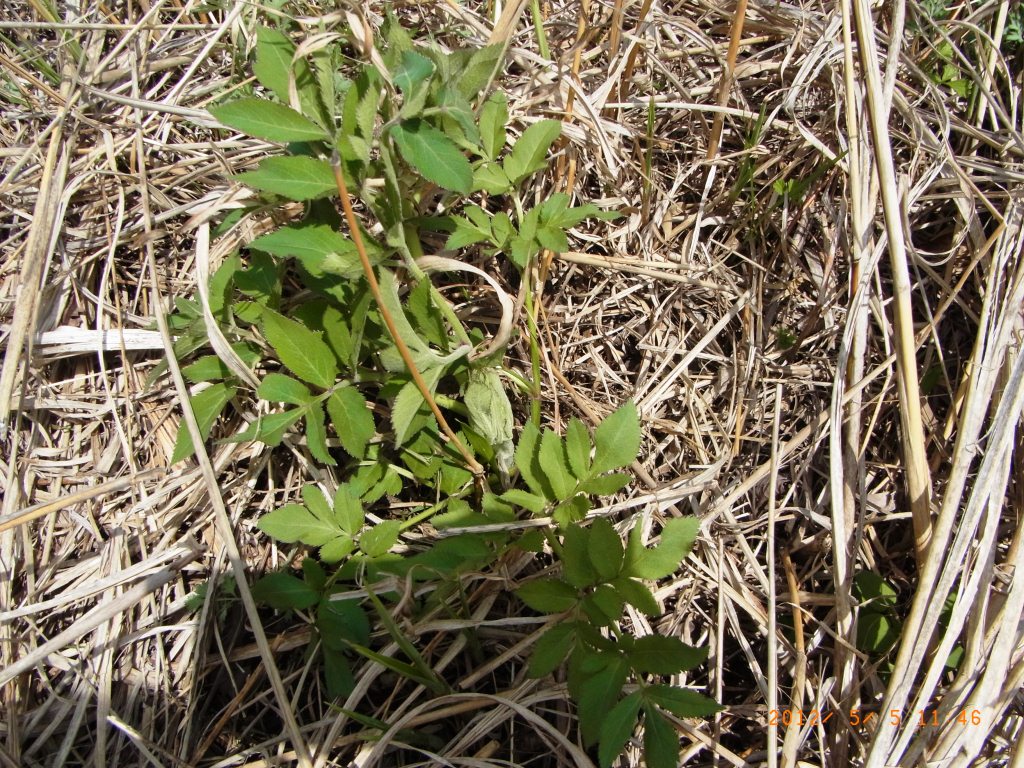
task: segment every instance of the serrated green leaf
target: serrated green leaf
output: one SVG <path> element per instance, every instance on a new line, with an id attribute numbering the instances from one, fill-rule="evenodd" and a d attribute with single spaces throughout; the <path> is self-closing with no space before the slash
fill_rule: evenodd
<path id="1" fill-rule="evenodd" d="M 223 383 L 217 383 L 190 397 L 189 400 L 203 440 L 208 438 L 214 424 L 227 404 L 236 392 L 236 388 Z M 194 448 L 189 430 L 183 421 L 179 427 L 178 434 L 171 458 L 171 464 L 176 463 L 194 454 Z"/>
<path id="2" fill-rule="evenodd" d="M 687 689 L 666 685 L 653 685 L 645 688 L 643 694 L 645 699 L 670 712 L 681 718 L 693 718 L 710 717 L 724 708 L 711 699 L 695 692 Z"/>
<path id="3" fill-rule="evenodd" d="M 335 517 L 331 506 L 322 490 L 317 486 L 313 484 L 306 484 L 301 490 L 301 495 L 307 508 L 314 516 L 328 524 L 333 528 L 336 528 L 335 521 Z"/>
<path id="4" fill-rule="evenodd" d="M 431 285 L 429 279 L 424 279 L 417 282 L 407 296 L 405 304 L 406 313 L 417 330 L 428 342 L 447 352 L 450 340 L 443 318 L 437 308 L 431 295 Z"/>
<path id="5" fill-rule="evenodd" d="M 583 495 L 579 494 L 558 505 L 552 513 L 552 518 L 559 527 L 563 529 L 570 525 L 578 522 L 582 520 L 590 509 L 590 504 L 587 498 Z"/>
<path id="6" fill-rule="evenodd" d="M 660 614 L 661 610 L 652 592 L 641 582 L 628 578 L 620 578 L 613 581 L 612 585 L 619 593 L 625 601 L 646 615 L 651 616 L 656 616 Z"/>
<path id="7" fill-rule="evenodd" d="M 529 511 L 534 514 L 540 514 L 548 504 L 544 498 L 520 489 L 511 489 L 500 495 L 501 499 Z"/>
<path id="8" fill-rule="evenodd" d="M 182 368 L 182 374 L 190 381 L 195 383 L 221 379 L 233 376 L 227 365 L 217 355 L 207 355 L 200 358 L 193 363 Z"/>
<path id="9" fill-rule="evenodd" d="M 564 528 L 563 535 L 563 549 L 561 558 L 565 579 L 576 588 L 581 589 L 593 586 L 600 582 L 598 574 L 591 561 L 589 555 L 590 530 L 577 525 L 571 525 Z"/>
<path id="10" fill-rule="evenodd" d="M 453 215 L 450 219 L 455 228 L 449 236 L 445 246 L 445 250 L 457 250 L 481 242 L 489 241 L 491 237 L 491 229 L 489 216 L 482 225 L 469 219 Z"/>
<path id="11" fill-rule="evenodd" d="M 492 195 L 500 195 L 508 192 L 512 189 L 512 184 L 505 172 L 497 162 L 484 163 L 473 171 L 472 191 L 482 191 Z"/>
<path id="12" fill-rule="evenodd" d="M 326 563 L 334 563 L 339 562 L 345 558 L 355 550 L 355 543 L 352 538 L 346 535 L 339 535 L 321 547 L 319 552 L 321 560 Z"/>
<path id="13" fill-rule="evenodd" d="M 338 374 L 337 364 L 329 346 L 324 342 L 320 334 L 310 330 L 300 323 L 289 319 L 271 310 L 265 310 L 263 314 L 263 332 L 284 365 L 300 378 L 325 390 L 334 384 Z"/>
<path id="14" fill-rule="evenodd" d="M 355 536 L 362 529 L 365 519 L 365 513 L 357 490 L 348 484 L 341 484 L 334 497 L 333 510 L 334 518 L 344 531 L 351 536 Z"/>
<path id="15" fill-rule="evenodd" d="M 595 626 L 609 626 L 620 618 L 624 604 L 624 600 L 620 594 L 607 584 L 600 584 L 594 590 L 583 602 L 583 608 Z"/>
<path id="16" fill-rule="evenodd" d="M 348 136 L 359 135 L 369 147 L 368 141 L 372 139 L 378 111 L 378 106 L 381 90 L 378 84 L 376 74 L 370 69 L 366 68 L 354 80 L 347 93 L 343 110 L 342 127 L 342 132 Z"/>
<path id="17" fill-rule="evenodd" d="M 290 103 L 289 80 L 293 71 L 300 105 L 306 116 L 319 121 L 323 119 L 318 85 L 305 59 L 294 60 L 295 47 L 287 36 L 280 32 L 266 27 L 258 27 L 256 31 L 257 35 L 256 58 L 252 71 L 261 84 L 273 93 L 282 103 Z"/>
<path id="18" fill-rule="evenodd" d="M 422 120 L 412 118 L 390 128 L 390 134 L 395 141 L 403 158 L 426 179 L 446 189 L 468 195 L 472 191 L 473 181 L 473 172 L 468 160 L 445 135 Z"/>
<path id="19" fill-rule="evenodd" d="M 609 659 L 605 667 L 582 682 L 578 702 L 578 712 L 581 734 L 585 746 L 590 747 L 596 743 L 602 731 L 602 727 L 609 713 L 609 702 L 617 700 L 628 678 L 629 668 L 624 659 L 616 656 Z"/>
<path id="20" fill-rule="evenodd" d="M 359 548 L 367 555 L 371 557 L 378 557 L 387 553 L 397 541 L 400 531 L 400 522 L 393 520 L 387 520 L 377 524 L 363 532 L 359 539 Z"/>
<path id="21" fill-rule="evenodd" d="M 593 495 L 611 495 L 621 490 L 632 482 L 632 476 L 622 473 L 611 473 L 613 474 L 603 475 L 596 477 L 592 477 L 580 483 L 579 491 Z"/>
<path id="22" fill-rule="evenodd" d="M 570 421 L 567 427 L 565 440 L 567 457 L 572 474 L 578 479 L 582 479 L 588 476 L 591 448 L 591 440 L 589 431 L 582 421 L 574 417 Z"/>
<path id="23" fill-rule="evenodd" d="M 398 281 L 389 269 L 379 269 L 379 275 L 383 305 L 392 316 L 398 334 L 409 348 L 417 365 L 426 378 L 428 370 L 445 366 L 468 353 L 470 347 L 464 346 L 445 357 L 429 346 L 425 340 L 414 330 L 400 302 L 398 291 Z M 406 371 L 406 365 L 393 346 L 380 352 L 382 362 L 389 371 Z"/>
<path id="24" fill-rule="evenodd" d="M 513 185 L 517 185 L 529 176 L 545 167 L 548 150 L 561 133 L 561 122 L 554 120 L 541 120 L 527 128 L 504 161 L 503 169 Z"/>
<path id="25" fill-rule="evenodd" d="M 640 526 L 636 526 L 630 533 L 627 545 L 622 572 L 626 575 L 654 581 L 668 576 L 676 571 L 691 549 L 699 531 L 699 519 L 692 517 L 670 518 L 663 526 L 659 543 L 650 549 L 642 546 Z"/>
<path id="26" fill-rule="evenodd" d="M 645 706 L 644 731 L 644 755 L 647 768 L 678 768 L 679 750 L 679 736 L 672 724 L 653 707 Z"/>
<path id="27" fill-rule="evenodd" d="M 257 41 L 256 59 L 252 69 L 259 82 L 278 97 L 283 102 L 287 102 L 289 97 L 289 75 L 294 54 L 294 46 L 285 34 L 273 29 L 262 26 L 256 28 Z"/>
<path id="28" fill-rule="evenodd" d="M 393 75 L 393 80 L 396 86 L 407 96 L 417 87 L 434 73 L 434 65 L 432 61 L 416 52 L 411 50 L 401 52 L 401 63 Z"/>
<path id="29" fill-rule="evenodd" d="M 323 589 L 326 584 L 327 576 L 326 572 L 322 566 L 313 558 L 307 557 L 302 562 L 303 580 L 314 589 L 319 591 Z"/>
<path id="30" fill-rule="evenodd" d="M 260 252 L 251 252 L 247 269 L 238 271 L 234 278 L 234 282 L 240 291 L 261 306 L 276 306 L 280 296 L 281 290 L 279 265 L 267 254 Z"/>
<path id="31" fill-rule="evenodd" d="M 589 557 L 597 573 L 606 581 L 613 579 L 618 575 L 622 565 L 624 550 L 621 538 L 612 525 L 606 518 L 597 518 L 590 527 L 589 546 Z"/>
<path id="32" fill-rule="evenodd" d="M 503 249 L 515 232 L 508 214 L 503 211 L 499 211 L 492 217 L 492 242 L 496 248 Z"/>
<path id="33" fill-rule="evenodd" d="M 491 160 L 495 160 L 504 148 L 507 138 L 506 126 L 508 121 L 508 113 L 507 98 L 503 91 L 495 91 L 482 106 L 479 123 L 483 149 L 486 156 Z"/>
<path id="34" fill-rule="evenodd" d="M 594 435 L 595 453 L 591 473 L 597 475 L 632 464 L 637 458 L 640 446 L 640 426 L 636 407 L 632 400 L 628 401 L 598 425 Z"/>
<path id="35" fill-rule="evenodd" d="M 487 86 L 497 69 L 504 54 L 504 47 L 500 44 L 494 44 L 472 51 L 468 60 L 461 70 L 458 87 L 463 96 L 467 99 L 471 99 Z"/>
<path id="36" fill-rule="evenodd" d="M 531 678 L 541 678 L 551 673 L 561 665 L 568 657 L 570 651 L 576 640 L 576 629 L 574 624 L 558 624 L 545 631 L 536 642 L 530 656 L 526 675 Z"/>
<path id="37" fill-rule="evenodd" d="M 371 630 L 369 618 L 356 599 L 335 600 L 326 598 L 321 601 L 317 614 L 317 628 L 326 647 L 340 650 L 346 648 L 346 642 L 352 642 L 366 646 L 370 641 Z"/>
<path id="38" fill-rule="evenodd" d="M 528 582 L 515 590 L 516 595 L 530 608 L 541 613 L 561 613 L 568 610 L 578 602 L 579 596 L 576 589 L 569 584 L 561 580 L 548 578 Z"/>
<path id="39" fill-rule="evenodd" d="M 294 257 L 313 275 L 331 274 L 351 279 L 363 276 L 362 267 L 354 243 L 328 225 L 284 226 L 249 243 L 249 248 L 271 254 L 280 258 Z"/>
<path id="40" fill-rule="evenodd" d="M 544 224 L 538 227 L 535 237 L 538 243 L 544 248 L 556 253 L 563 253 L 569 249 L 569 245 L 564 231 L 554 225 L 548 224 Z"/>
<path id="41" fill-rule="evenodd" d="M 566 500 L 574 491 L 576 483 L 569 469 L 564 445 L 560 437 L 555 432 L 546 429 L 543 433 L 538 455 L 540 467 L 544 477 L 548 480 L 555 499 L 559 501 Z"/>
<path id="42" fill-rule="evenodd" d="M 696 668 L 706 660 L 708 652 L 707 648 L 697 648 L 687 645 L 677 638 L 668 636 L 650 635 L 636 639 L 632 650 L 629 655 L 631 665 L 637 672 L 654 674 L 669 675 Z"/>
<path id="43" fill-rule="evenodd" d="M 304 405 L 311 401 L 312 395 L 309 389 L 302 383 L 290 377 L 277 373 L 269 373 L 263 380 L 257 389 L 257 395 L 264 400 L 287 403 L 297 405 Z"/>
<path id="44" fill-rule="evenodd" d="M 376 432 L 376 428 L 373 417 L 362 394 L 353 387 L 346 386 L 335 390 L 327 399 L 326 406 L 337 434 L 344 450 L 355 458 L 364 458 L 367 444 Z"/>
<path id="45" fill-rule="evenodd" d="M 343 370 L 349 366 L 353 351 L 352 339 L 347 317 L 334 305 L 323 300 L 313 300 L 295 308 L 291 313 L 291 317 L 304 325 L 311 330 L 322 333 L 324 338 Z"/>
<path id="46" fill-rule="evenodd" d="M 322 650 L 323 656 L 323 666 L 324 680 L 328 696 L 337 699 L 344 699 L 351 695 L 355 688 L 355 680 L 349 663 L 342 650 L 330 648 L 325 645 Z"/>
<path id="47" fill-rule="evenodd" d="M 288 429 L 304 415 L 306 409 L 301 407 L 277 413 L 269 414 L 262 416 L 248 426 L 244 431 L 226 439 L 225 442 L 241 442 L 259 440 L 272 447 L 279 445 Z"/>
<path id="48" fill-rule="evenodd" d="M 321 463 L 332 466 L 336 465 L 336 461 L 331 455 L 328 448 L 325 425 L 326 415 L 322 406 L 318 403 L 309 405 L 305 414 L 306 432 L 306 442 L 312 457 Z"/>
<path id="49" fill-rule="evenodd" d="M 257 527 L 262 531 L 276 540 L 286 543 L 300 542 L 309 546 L 320 547 L 339 535 L 340 529 L 329 521 L 316 517 L 307 507 L 296 504 L 289 504 L 267 514 L 260 519 Z"/>
<path id="50" fill-rule="evenodd" d="M 635 730 L 641 703 L 641 692 L 637 691 L 629 695 L 617 703 L 609 712 L 601 729 L 599 740 L 599 763 L 602 768 L 610 768 L 615 760 L 621 753 Z"/>
<path id="51" fill-rule="evenodd" d="M 540 432 L 533 422 L 529 421 L 525 424 L 520 436 L 515 452 L 514 459 L 521 476 L 535 495 L 547 497 L 537 466 L 537 454 L 541 437 Z"/>
<path id="52" fill-rule="evenodd" d="M 459 146 L 475 154 L 479 154 L 480 136 L 474 117 L 473 109 L 469 101 L 456 90 L 447 86 L 440 88 L 435 97 L 435 103 L 442 117 L 442 128 Z"/>
<path id="53" fill-rule="evenodd" d="M 402 446 L 411 435 L 410 431 L 416 414 L 425 403 L 424 397 L 415 382 L 410 381 L 403 386 L 396 397 L 392 407 L 391 417 L 396 447 Z M 443 374 L 443 368 L 433 368 L 421 372 L 429 390 L 433 393 Z"/>
<path id="54" fill-rule="evenodd" d="M 214 108 L 210 109 L 211 114 L 221 123 L 254 137 L 274 142 L 296 142 L 322 140 L 327 138 L 325 130 L 299 113 L 284 105 L 258 98 L 242 98 Z"/>
<path id="55" fill-rule="evenodd" d="M 283 157 L 270 157 L 263 160 L 257 170 L 240 174 L 235 177 L 238 181 L 260 190 L 281 196 L 296 201 L 307 201 L 332 195 L 337 191 L 336 182 L 331 167 L 327 162 L 306 156 L 285 156 Z"/>
<path id="56" fill-rule="evenodd" d="M 302 609 L 313 607 L 320 599 L 319 593 L 300 579 L 285 573 L 280 572 L 266 575 L 258 580 L 253 586 L 251 590 L 254 600 L 267 605 L 277 610 Z"/>

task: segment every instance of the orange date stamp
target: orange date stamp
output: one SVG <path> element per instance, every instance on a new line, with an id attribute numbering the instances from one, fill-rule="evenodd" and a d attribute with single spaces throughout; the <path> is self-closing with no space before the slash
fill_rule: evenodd
<path id="1" fill-rule="evenodd" d="M 937 709 L 924 709 L 908 712 L 898 709 L 891 709 L 887 713 L 871 710 L 851 709 L 844 713 L 814 709 L 807 710 L 790 708 L 769 710 L 767 716 L 767 727 L 781 727 L 785 728 L 824 725 L 837 716 L 843 716 L 851 727 L 874 728 L 886 719 L 891 726 L 936 727 L 948 724 L 955 724 L 966 727 L 980 726 L 983 720 L 981 709 L 962 709 L 943 717 Z"/>

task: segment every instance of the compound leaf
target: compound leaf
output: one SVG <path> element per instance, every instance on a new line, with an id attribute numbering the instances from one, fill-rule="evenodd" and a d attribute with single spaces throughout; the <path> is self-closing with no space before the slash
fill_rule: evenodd
<path id="1" fill-rule="evenodd" d="M 322 406 L 318 404 L 311 404 L 305 415 L 307 447 L 315 460 L 327 465 L 336 465 L 336 461 L 330 454 L 327 443 L 325 424 L 325 413 Z"/>
<path id="2" fill-rule="evenodd" d="M 651 548 L 645 548 L 641 542 L 640 526 L 637 526 L 630 532 L 622 571 L 624 575 L 655 581 L 674 573 L 682 561 L 690 552 L 699 530 L 699 521 L 695 516 L 669 519 L 663 526 L 660 543 Z"/>
<path id="3" fill-rule="evenodd" d="M 595 431 L 594 440 L 596 448 L 591 474 L 598 475 L 610 470 L 627 466 L 637 459 L 640 446 L 640 429 L 639 420 L 635 404 L 630 400 L 601 422 Z"/>
<path id="4" fill-rule="evenodd" d="M 400 522 L 393 520 L 387 520 L 377 524 L 363 532 L 359 539 L 359 548 L 370 557 L 376 557 L 386 554 L 397 541 L 400 531 Z"/>
<path id="5" fill-rule="evenodd" d="M 578 713 L 583 741 L 586 746 L 593 746 L 598 740 L 609 712 L 609 702 L 617 700 L 628 677 L 629 667 L 625 660 L 617 656 L 611 659 L 604 668 L 584 680 L 580 686 L 580 694 L 578 702 Z"/>
<path id="6" fill-rule="evenodd" d="M 683 718 L 695 718 L 711 716 L 724 708 L 711 699 L 691 690 L 667 685 L 653 685 L 644 689 L 644 699 L 654 703 L 661 708 Z"/>
<path id="7" fill-rule="evenodd" d="M 576 629 L 574 624 L 557 624 L 544 632 L 537 641 L 532 651 L 527 670 L 528 677 L 535 678 L 541 678 L 551 673 L 556 669 L 567 659 L 576 639 Z"/>
<path id="8" fill-rule="evenodd" d="M 632 735 L 635 729 L 641 704 L 641 691 L 636 691 L 618 702 L 609 712 L 602 727 L 599 739 L 599 763 L 602 768 L 610 768 L 615 759 L 622 751 Z"/>
<path id="9" fill-rule="evenodd" d="M 344 450 L 355 458 L 362 458 L 365 454 L 367 443 L 377 431 L 372 414 L 360 392 L 353 387 L 346 386 L 335 390 L 327 399 L 326 406 L 339 439 Z"/>
<path id="10" fill-rule="evenodd" d="M 646 765 L 650 768 L 678 768 L 679 748 L 679 737 L 674 727 L 655 707 L 645 706 L 644 732 L 644 752 Z"/>
<path id="11" fill-rule="evenodd" d="M 562 501 L 568 498 L 574 491 L 576 483 L 569 469 L 564 445 L 560 437 L 553 430 L 545 430 L 542 437 L 538 455 L 543 474 L 549 482 L 556 500 Z"/>
<path id="12" fill-rule="evenodd" d="M 509 115 L 506 95 L 501 91 L 496 91 L 487 99 L 482 108 L 479 121 L 481 138 L 485 155 L 491 160 L 495 160 L 503 149 L 507 139 L 506 127 Z"/>
<path id="13" fill-rule="evenodd" d="M 545 167 L 548 150 L 561 133 L 561 122 L 554 120 L 541 120 L 527 128 L 516 143 L 511 152 L 506 158 L 503 165 L 504 170 L 513 185 L 517 185 L 531 174 Z"/>
<path id="14" fill-rule="evenodd" d="M 251 592 L 254 599 L 271 607 L 278 610 L 303 609 L 311 607 L 319 601 L 320 597 L 318 592 L 302 580 L 283 572 L 267 574 L 253 585 Z"/>
<path id="15" fill-rule="evenodd" d="M 297 201 L 306 201 L 328 196 L 337 191 L 336 184 L 332 169 L 327 162 L 306 156 L 286 156 L 282 157 L 270 157 L 263 160 L 257 170 L 239 174 L 235 179 L 257 189 Z"/>
<path id="16" fill-rule="evenodd" d="M 420 119 L 404 120 L 390 129 L 390 134 L 394 139 L 403 158 L 426 179 L 446 189 L 468 195 L 472 191 L 473 181 L 473 173 L 469 162 L 454 143 L 441 132 Z"/>
<path id="17" fill-rule="evenodd" d="M 616 577 L 622 566 L 624 550 L 621 538 L 612 525 L 606 518 L 599 518 L 591 524 L 589 539 L 589 557 L 596 571 L 604 581 L 608 581 Z"/>
<path id="18" fill-rule="evenodd" d="M 563 581 L 549 578 L 532 581 L 525 584 L 515 590 L 518 597 L 530 608 L 541 613 L 561 613 L 569 609 L 578 602 L 579 597 L 575 588 Z"/>
<path id="19" fill-rule="evenodd" d="M 676 637 L 656 635 L 650 635 L 637 638 L 629 655 L 631 664 L 637 672 L 668 675 L 692 669 L 700 665 L 706 660 L 708 652 L 707 648 L 696 648 L 688 645 Z"/>
<path id="20" fill-rule="evenodd" d="M 286 543 L 300 542 L 309 546 L 322 546 L 342 532 L 329 521 L 317 517 L 305 506 L 297 504 L 288 504 L 263 516 L 256 527 L 276 540 Z"/>
<path id="21" fill-rule="evenodd" d="M 338 374 L 337 364 L 331 349 L 323 340 L 320 334 L 309 329 L 300 323 L 285 317 L 271 310 L 264 310 L 263 315 L 263 329 L 265 335 L 284 365 L 300 378 L 325 390 L 333 385 Z"/>
<path id="22" fill-rule="evenodd" d="M 304 384 L 288 376 L 278 373 L 269 373 L 263 380 L 257 389 L 257 395 L 264 400 L 287 403 L 297 405 L 303 405 L 309 403 L 312 398 L 310 391 Z"/>
<path id="23" fill-rule="evenodd" d="M 190 396 L 189 400 L 203 440 L 208 438 L 214 424 L 224 408 L 236 392 L 236 388 L 223 383 L 219 383 L 211 386 L 194 395 Z M 172 464 L 189 457 L 195 452 L 188 426 L 184 422 L 180 425 L 171 459 Z"/>
<path id="24" fill-rule="evenodd" d="M 260 139 L 278 142 L 294 142 L 320 140 L 328 138 L 324 130 L 301 114 L 282 104 L 258 98 L 242 98 L 211 109 L 211 114 L 221 123 Z"/>

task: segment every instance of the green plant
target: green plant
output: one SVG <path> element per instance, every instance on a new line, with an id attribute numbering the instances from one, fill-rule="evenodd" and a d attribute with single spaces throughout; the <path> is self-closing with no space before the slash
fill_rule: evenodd
<path id="1" fill-rule="evenodd" d="M 876 663 L 882 676 L 887 679 L 892 672 L 890 654 L 901 638 L 904 618 L 901 614 L 897 590 L 878 574 L 870 571 L 862 571 L 854 577 L 854 595 L 860 602 L 857 629 L 857 647 Z M 956 595 L 955 591 L 946 598 L 938 621 L 944 629 L 948 624 L 954 607 Z M 963 645 L 957 645 L 950 653 L 946 661 L 946 666 L 954 670 L 958 667 L 964 652 Z"/>
<path id="2" fill-rule="evenodd" d="M 618 493 L 631 479 L 619 471 L 637 459 L 641 429 L 635 406 L 629 401 L 591 432 L 579 419 L 570 420 L 564 437 L 541 427 L 539 339 L 528 323 L 532 370 L 528 378 L 502 366 L 514 308 L 498 281 L 466 262 L 423 254 L 426 249 L 505 258 L 517 269 L 528 320 L 532 311 L 531 267 L 542 250 L 567 250 L 567 231 L 588 219 L 610 217 L 590 204 L 572 207 L 569 195 L 555 194 L 531 207 L 523 184 L 543 168 L 562 125 L 553 119 L 534 122 L 510 143 L 508 106 L 503 93 L 486 94 L 500 63 L 500 47 L 450 51 L 415 44 L 392 17 L 370 63 L 354 64 L 344 43 L 296 59 L 294 45 L 280 30 L 258 29 L 254 73 L 271 98 L 242 97 L 211 109 L 218 121 L 255 137 L 288 145 L 286 155 L 269 157 L 236 179 L 260 191 L 268 209 L 285 200 L 304 204 L 304 216 L 248 243 L 246 257 L 235 253 L 213 274 L 207 310 L 231 344 L 229 358 L 203 355 L 182 370 L 198 387 L 190 400 L 205 440 L 231 409 L 244 416 L 255 393 L 259 416 L 223 440 L 290 444 L 330 471 L 328 482 L 302 488 L 302 503 L 288 503 L 261 518 L 259 529 L 281 542 L 318 550 L 318 558 L 304 558 L 301 577 L 286 571 L 266 575 L 253 586 L 253 596 L 272 608 L 307 612 L 320 637 L 327 691 L 338 698 L 353 690 L 353 660 L 364 658 L 440 694 L 448 688 L 390 615 L 397 582 L 429 585 L 421 608 L 459 614 L 462 574 L 491 569 L 512 552 L 534 552 L 553 557 L 552 575 L 523 582 L 514 592 L 528 608 L 563 619 L 537 639 L 527 672 L 544 677 L 565 662 L 584 740 L 607 766 L 628 741 L 642 713 L 649 765 L 675 765 L 679 739 L 665 715 L 704 716 L 719 710 L 712 700 L 660 680 L 702 664 L 706 652 L 669 637 L 632 638 L 620 627 L 626 604 L 653 616 L 661 612 L 646 583 L 675 572 L 697 535 L 695 519 L 669 520 L 656 547 L 643 547 L 638 526 L 628 529 L 626 544 L 606 518 L 584 525 L 594 497 Z M 495 336 L 466 325 L 431 273 L 464 270 L 481 276 L 498 295 L 503 317 Z M 208 319 L 198 301 L 180 301 L 173 319 L 178 356 L 191 355 L 205 345 Z M 414 549 L 400 545 L 403 533 L 428 520 L 437 529 L 457 527 L 465 531 Z M 423 501 L 405 519 L 373 519 L 367 514 L 385 495 Z M 506 385 L 531 398 L 531 416 L 514 442 L 514 410 Z M 374 627 L 391 637 L 406 659 L 388 658 L 371 647 Z M 173 459 L 186 459 L 195 448 L 183 429 Z M 539 519 L 526 533 L 516 523 L 524 513 Z M 346 223 L 338 216 L 334 198 L 340 198 Z"/>

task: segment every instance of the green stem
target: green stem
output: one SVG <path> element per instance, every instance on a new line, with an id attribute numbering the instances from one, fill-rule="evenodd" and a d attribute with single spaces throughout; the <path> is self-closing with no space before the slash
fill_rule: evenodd
<path id="1" fill-rule="evenodd" d="M 551 56 L 550 51 L 543 26 L 543 20 L 539 0 L 531 0 L 531 13 L 536 34 L 539 50 L 542 57 L 547 60 L 551 60 Z"/>
<path id="2" fill-rule="evenodd" d="M 540 400 L 542 388 L 539 339 L 539 332 L 536 324 L 532 286 L 529 281 L 530 268 L 532 264 L 532 258 L 527 264 L 527 268 L 522 275 L 525 282 L 524 301 L 529 339 L 532 380 L 531 405 L 531 419 L 536 426 L 541 426 L 541 404 Z"/>

